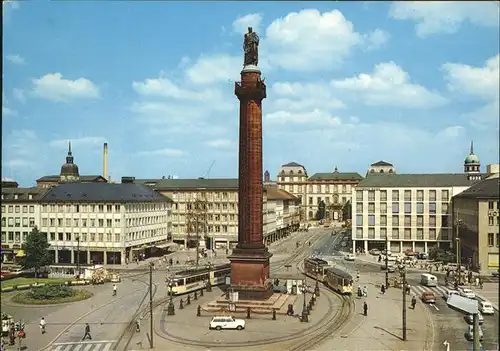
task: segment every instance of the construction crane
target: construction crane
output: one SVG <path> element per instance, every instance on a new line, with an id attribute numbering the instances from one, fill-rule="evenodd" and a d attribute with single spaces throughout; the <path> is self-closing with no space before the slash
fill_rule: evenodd
<path id="1" fill-rule="evenodd" d="M 209 179 L 210 172 L 215 162 L 215 160 L 213 160 L 208 169 L 206 173 L 205 174 L 205 178 L 208 179 Z"/>

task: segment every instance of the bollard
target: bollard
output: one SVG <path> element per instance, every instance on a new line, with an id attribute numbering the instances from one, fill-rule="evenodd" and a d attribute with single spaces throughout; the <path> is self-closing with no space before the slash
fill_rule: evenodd
<path id="1" fill-rule="evenodd" d="M 247 319 L 250 319 L 251 318 L 250 311 L 251 311 L 249 306 L 247 309 Z"/>
<path id="2" fill-rule="evenodd" d="M 276 320 L 276 311 L 277 310 L 273 309 L 272 316 L 272 320 Z"/>
<path id="3" fill-rule="evenodd" d="M 167 308 L 167 315 L 169 316 L 171 316 L 175 315 L 175 308 L 172 300 L 170 300 L 170 301 Z"/>
<path id="4" fill-rule="evenodd" d="M 198 295 L 196 291 L 195 290 L 194 296 L 194 300 L 197 300 L 198 299 Z"/>
<path id="5" fill-rule="evenodd" d="M 191 303 L 191 298 L 189 294 L 187 297 L 187 300 L 186 305 L 190 305 Z"/>
<path id="6" fill-rule="evenodd" d="M 181 298 L 179 306 L 179 309 L 183 309 L 184 307 L 183 299 Z"/>
<path id="7" fill-rule="evenodd" d="M 212 290 L 211 284 L 209 280 L 207 283 L 207 292 L 211 292 Z"/>
<path id="8" fill-rule="evenodd" d="M 204 289 L 201 289 L 200 292 L 200 296 L 203 297 L 204 295 Z"/>
<path id="9" fill-rule="evenodd" d="M 201 307 L 202 306 L 198 305 L 197 310 L 197 316 L 200 317 L 201 315 Z"/>

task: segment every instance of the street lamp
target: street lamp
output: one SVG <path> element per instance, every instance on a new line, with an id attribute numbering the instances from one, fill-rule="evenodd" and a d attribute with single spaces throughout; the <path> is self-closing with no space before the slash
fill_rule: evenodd
<path id="1" fill-rule="evenodd" d="M 80 237 L 78 236 L 76 237 L 77 245 L 77 276 L 79 280 L 80 278 Z"/>
<path id="2" fill-rule="evenodd" d="M 457 271 L 455 275 L 455 289 L 456 287 L 457 289 L 461 282 L 461 242 L 459 237 L 458 236 L 455 238 L 456 242 L 456 255 Z M 457 235 L 458 233 L 458 223 L 457 225 Z"/>
<path id="3" fill-rule="evenodd" d="M 308 313 L 306 305 L 306 295 L 307 291 L 306 282 L 305 278 L 302 282 L 302 292 L 304 297 L 303 302 L 303 308 L 301 316 L 301 322 L 308 322 Z"/>
<path id="4" fill-rule="evenodd" d="M 314 295 L 317 297 L 321 296 L 320 295 L 319 285 L 318 276 L 321 270 L 319 267 L 318 268 L 314 268 L 315 274 L 315 281 L 316 279 L 315 286 Z"/>
<path id="5" fill-rule="evenodd" d="M 398 268 L 399 268 L 399 272 L 403 282 L 402 289 L 403 298 L 402 315 L 402 321 L 403 329 L 402 327 L 403 337 L 402 335 L 403 341 L 407 341 L 406 318 L 406 291 L 407 287 L 406 274 L 406 269 L 404 265 L 399 265 Z"/>
<path id="6" fill-rule="evenodd" d="M 385 289 L 388 289 L 389 287 L 389 281 L 388 262 L 388 251 L 389 253 L 388 236 L 386 232 L 385 237 L 385 251 L 386 249 L 385 256 Z"/>
<path id="7" fill-rule="evenodd" d="M 167 278 L 168 282 L 169 292 L 170 297 L 167 309 L 167 314 L 168 316 L 172 316 L 175 315 L 175 308 L 173 302 L 173 293 L 172 289 L 173 285 L 173 281 L 172 278 L 168 277 Z"/>

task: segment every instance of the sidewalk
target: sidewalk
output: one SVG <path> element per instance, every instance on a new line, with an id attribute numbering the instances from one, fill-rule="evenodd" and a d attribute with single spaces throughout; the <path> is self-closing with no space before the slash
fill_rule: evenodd
<path id="1" fill-rule="evenodd" d="M 489 301 L 497 312 L 499 312 L 499 288 L 498 283 L 487 283 L 485 282 L 482 289 L 479 289 L 473 286 L 472 289 L 479 300 L 485 301 Z"/>

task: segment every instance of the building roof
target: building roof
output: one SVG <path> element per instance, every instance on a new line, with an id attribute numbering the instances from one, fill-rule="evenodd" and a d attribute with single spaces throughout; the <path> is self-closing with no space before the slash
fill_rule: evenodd
<path id="1" fill-rule="evenodd" d="M 79 182 L 92 182 L 101 181 L 106 182 L 106 179 L 100 175 L 83 175 L 79 177 Z M 36 180 L 37 183 L 42 182 L 59 182 L 61 177 L 59 176 L 61 175 L 49 175 L 40 178 Z"/>
<path id="2" fill-rule="evenodd" d="M 372 164 L 370 165 L 373 166 L 393 166 L 393 164 L 387 162 L 382 160 L 379 161 Z"/>
<path id="3" fill-rule="evenodd" d="M 454 198 L 463 198 L 480 199 L 478 198 L 487 199 L 494 199 L 498 200 L 500 196 L 500 178 L 496 177 L 483 180 L 478 182 L 469 188 L 454 196 Z"/>
<path id="4" fill-rule="evenodd" d="M 298 200 L 298 198 L 292 194 L 284 190 L 273 187 L 265 186 L 264 189 L 265 190 L 267 194 L 267 198 L 271 200 Z"/>
<path id="5" fill-rule="evenodd" d="M 206 179 L 200 178 L 198 179 L 135 179 L 133 183 L 141 184 L 153 187 L 156 190 L 162 191 L 188 189 L 192 190 L 201 189 L 219 189 L 238 190 L 238 179 L 232 178 Z"/>
<path id="6" fill-rule="evenodd" d="M 400 174 L 388 173 L 380 174 L 376 173 L 374 174 L 370 174 L 362 181 L 358 185 L 358 187 L 402 187 L 400 188 L 409 187 L 438 187 L 461 186 L 469 186 L 478 180 L 469 180 L 468 175 L 463 173 L 457 174 Z"/>
<path id="7" fill-rule="evenodd" d="M 79 202 L 148 202 L 173 201 L 169 198 L 164 196 L 148 187 L 138 184 L 121 184 L 99 183 L 76 183 L 71 183 L 61 184 L 51 189 L 41 198 L 40 202 L 44 203 L 49 202 L 60 202 L 64 201 Z"/>
<path id="8" fill-rule="evenodd" d="M 39 200 L 47 190 L 34 187 L 29 188 L 11 187 L 2 187 L 1 193 L 3 197 L 1 201 L 15 201 L 19 202 L 34 201 Z M 32 198 L 30 200 L 29 196 L 30 194 Z M 15 195 L 17 195 L 17 199 L 15 199 Z"/>
<path id="9" fill-rule="evenodd" d="M 309 180 L 332 180 L 345 181 L 352 180 L 359 181 L 363 179 L 363 177 L 359 174 L 355 172 L 332 172 L 330 173 L 316 173 L 310 177 L 309 176 Z"/>
<path id="10" fill-rule="evenodd" d="M 285 164 L 280 167 L 303 167 L 304 169 L 304 166 L 295 162 L 292 162 Z"/>

